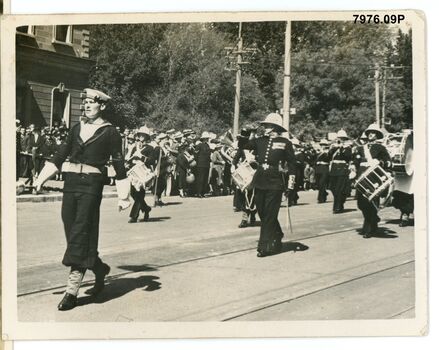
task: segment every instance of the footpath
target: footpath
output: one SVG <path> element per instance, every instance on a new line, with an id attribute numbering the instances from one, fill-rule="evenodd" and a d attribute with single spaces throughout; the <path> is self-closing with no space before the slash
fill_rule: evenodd
<path id="1" fill-rule="evenodd" d="M 62 191 L 64 183 L 63 181 L 48 180 L 43 187 L 42 192 L 36 195 L 32 193 L 31 188 L 26 185 L 26 188 L 24 192 L 16 196 L 16 201 L 21 203 L 22 202 L 50 202 L 61 201 L 63 195 Z M 106 185 L 103 192 L 103 198 L 113 198 L 117 197 L 116 186 L 112 186 Z M 20 182 L 24 183 L 26 179 L 20 177 Z"/>

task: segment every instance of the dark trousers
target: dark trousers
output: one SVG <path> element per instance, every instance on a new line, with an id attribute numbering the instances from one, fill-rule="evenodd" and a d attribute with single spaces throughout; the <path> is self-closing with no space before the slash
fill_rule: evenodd
<path id="1" fill-rule="evenodd" d="M 327 192 L 328 182 L 329 178 L 329 174 L 327 173 L 322 173 L 320 174 L 316 174 L 316 179 L 318 191 L 318 202 L 321 203 L 326 202 L 328 193 Z"/>
<path id="2" fill-rule="evenodd" d="M 378 212 L 375 206 L 379 206 L 379 197 L 377 197 L 372 201 L 370 201 L 365 197 L 358 191 L 356 192 L 357 202 L 357 206 L 362 212 L 364 218 L 363 229 L 362 228 L 363 233 L 374 233 L 377 229 L 377 225 L 380 220 L 379 216 L 377 214 Z"/>
<path id="3" fill-rule="evenodd" d="M 197 190 L 197 195 L 204 195 L 208 186 L 209 168 L 202 167 L 198 167 L 196 168 L 197 172 L 196 174 Z"/>
<path id="4" fill-rule="evenodd" d="M 63 194 L 62 209 L 62 215 L 67 243 L 67 248 L 62 263 L 66 266 L 70 266 L 78 268 L 94 269 L 97 263 L 99 265 L 100 260 L 98 256 L 99 221 L 100 213 L 101 195 L 71 192 L 67 192 Z"/>
<path id="5" fill-rule="evenodd" d="M 186 191 L 187 189 L 186 176 L 187 178 L 187 170 L 185 169 L 180 169 L 177 176 L 178 188 L 180 190 Z"/>
<path id="6" fill-rule="evenodd" d="M 261 219 L 261 227 L 257 251 L 263 253 L 273 253 L 280 252 L 281 248 L 281 241 L 283 234 L 278 219 L 278 214 L 280 209 L 282 197 L 282 190 L 269 190 L 255 189 L 255 201 L 258 214 Z"/>
<path id="7" fill-rule="evenodd" d="M 138 191 L 132 186 L 131 187 L 131 195 L 134 200 L 134 203 L 131 210 L 130 215 L 131 218 L 137 219 L 139 215 L 140 210 L 141 211 L 145 212 L 151 210 L 151 208 L 146 204 L 145 199 L 145 190 L 146 189 L 142 188 Z"/>
<path id="8" fill-rule="evenodd" d="M 344 209 L 344 204 L 346 200 L 346 189 L 348 180 L 348 176 L 342 175 L 340 176 L 331 176 L 330 179 L 330 189 L 333 194 L 334 200 L 333 205 L 333 209 L 334 211 L 338 211 Z"/>
<path id="9" fill-rule="evenodd" d="M 157 183 L 156 192 L 155 194 L 159 200 L 161 198 L 162 194 L 166 187 L 166 184 L 167 174 L 163 173 L 161 173 L 158 178 L 156 178 Z"/>

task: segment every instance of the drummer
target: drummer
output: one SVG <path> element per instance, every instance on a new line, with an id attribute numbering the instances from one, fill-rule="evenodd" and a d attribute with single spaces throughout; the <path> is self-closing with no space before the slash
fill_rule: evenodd
<path id="1" fill-rule="evenodd" d="M 384 137 L 383 133 L 377 124 L 372 124 L 364 131 L 367 137 L 367 141 L 362 147 L 358 147 L 354 156 L 360 163 L 360 174 L 370 167 L 378 164 L 385 169 L 389 169 L 391 166 L 391 159 L 389 154 L 385 147 L 377 141 Z M 364 219 L 362 230 L 363 237 L 368 238 L 377 233 L 378 223 L 381 220 L 377 214 L 379 203 L 379 196 L 370 201 L 358 190 L 356 194 L 358 208 L 362 211 Z"/>
<path id="2" fill-rule="evenodd" d="M 261 219 L 261 225 L 260 234 L 257 251 L 258 251 L 257 257 L 263 257 L 275 254 L 280 253 L 282 249 L 282 242 L 283 234 L 278 219 L 278 215 L 280 208 L 283 192 L 294 187 L 295 173 L 295 156 L 291 142 L 287 139 L 280 136 L 282 132 L 288 131 L 282 126 L 282 117 L 276 113 L 271 113 L 261 123 L 264 128 L 264 135 L 258 138 L 240 139 L 238 142 L 238 148 L 254 150 L 257 161 L 259 165 L 253 180 L 255 191 L 255 201 L 258 214 Z M 286 180 L 284 174 L 289 174 Z"/>
<path id="3" fill-rule="evenodd" d="M 150 139 L 149 130 L 145 127 L 141 127 L 136 134 L 136 139 L 138 140 L 131 153 L 128 163 L 128 167 L 131 168 L 137 164 L 141 163 L 145 164 L 149 168 L 154 168 L 156 161 L 156 154 L 153 147 L 147 143 L 151 141 Z M 141 210 L 144 214 L 143 221 L 148 222 L 151 209 L 145 201 L 145 188 L 143 187 L 136 189 L 131 183 L 131 195 L 134 201 L 130 214 L 130 218 L 128 223 L 136 223 Z"/>
<path id="4" fill-rule="evenodd" d="M 238 227 L 243 228 L 250 226 L 254 226 L 256 221 L 255 217 L 256 215 L 256 208 L 254 198 L 255 192 L 253 188 L 249 188 L 242 191 L 237 185 L 236 187 L 234 197 L 234 207 L 239 211 L 243 212 L 241 222 Z M 239 148 L 232 161 L 232 164 L 236 169 L 240 163 L 247 162 L 255 169 L 257 166 L 254 155 L 252 151 Z M 241 133 L 236 137 L 243 140 L 240 142 L 247 142 L 250 137 L 256 130 L 249 126 L 247 126 L 241 129 Z"/>

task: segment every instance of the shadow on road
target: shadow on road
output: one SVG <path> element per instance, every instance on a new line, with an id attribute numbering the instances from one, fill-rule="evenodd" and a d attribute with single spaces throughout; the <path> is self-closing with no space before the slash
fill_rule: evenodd
<path id="1" fill-rule="evenodd" d="M 169 216 L 163 216 L 161 217 L 150 217 L 147 222 L 159 222 L 171 219 L 171 217 Z"/>
<path id="2" fill-rule="evenodd" d="M 397 232 L 384 227 L 378 227 L 377 231 L 373 232 L 371 235 L 371 237 L 382 238 L 390 238 L 392 239 L 400 237 L 394 233 L 396 233 Z M 362 234 L 362 229 L 358 229 L 356 230 L 358 234 Z"/>
<path id="3" fill-rule="evenodd" d="M 159 277 L 151 275 L 146 275 L 133 278 L 127 277 L 111 279 L 104 289 L 99 295 L 95 296 L 89 296 L 79 297 L 77 301 L 77 305 L 81 306 L 94 303 L 95 304 L 99 304 L 107 302 L 111 300 L 119 298 L 123 296 L 128 293 L 141 288 L 145 291 L 150 292 L 157 290 L 161 288 L 161 283 L 158 281 Z"/>
<path id="4" fill-rule="evenodd" d="M 359 209 L 343 209 L 342 213 L 346 213 L 353 212 L 357 211 Z"/>
<path id="5" fill-rule="evenodd" d="M 120 269 L 129 271 L 134 272 L 141 272 L 152 271 L 156 271 L 158 270 L 154 267 L 145 264 L 143 265 L 126 265 L 118 266 Z"/>
<path id="6" fill-rule="evenodd" d="M 165 206 L 179 205 L 183 203 L 184 202 L 163 202 L 163 204 L 158 206 L 158 207 Z"/>
<path id="7" fill-rule="evenodd" d="M 400 219 L 389 219 L 391 220 L 386 220 L 385 222 L 386 224 L 390 224 L 399 225 L 400 221 Z M 409 224 L 406 226 L 414 226 L 414 220 L 409 220 Z"/>

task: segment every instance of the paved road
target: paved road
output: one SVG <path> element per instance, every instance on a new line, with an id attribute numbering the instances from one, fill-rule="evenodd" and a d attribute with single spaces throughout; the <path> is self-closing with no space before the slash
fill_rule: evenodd
<path id="1" fill-rule="evenodd" d="M 127 213 L 117 213 L 115 199 L 103 199 L 101 216 L 100 254 L 113 268 L 105 291 L 95 299 L 85 296 L 81 288 L 80 307 L 68 312 L 58 312 L 55 307 L 61 297 L 68 270 L 59 263 L 65 248 L 62 224 L 60 218 L 60 203 L 18 203 L 18 298 L 19 319 L 26 321 L 179 321 L 228 320 L 310 320 L 343 319 L 408 318 L 415 316 L 414 247 L 413 227 L 400 228 L 397 224 L 398 212 L 390 207 L 382 211 L 380 235 L 368 240 L 363 239 L 356 230 L 361 227 L 362 218 L 354 200 L 347 203 L 347 213 L 332 215 L 332 203 L 315 204 L 316 192 L 301 193 L 300 205 L 290 208 L 293 218 L 293 235 L 287 229 L 286 207 L 281 210 L 280 221 L 286 235 L 283 254 L 261 259 L 255 256 L 259 227 L 237 229 L 241 214 L 232 212 L 231 197 L 199 199 L 167 198 L 168 206 L 153 209 L 149 223 L 127 224 Z"/>

